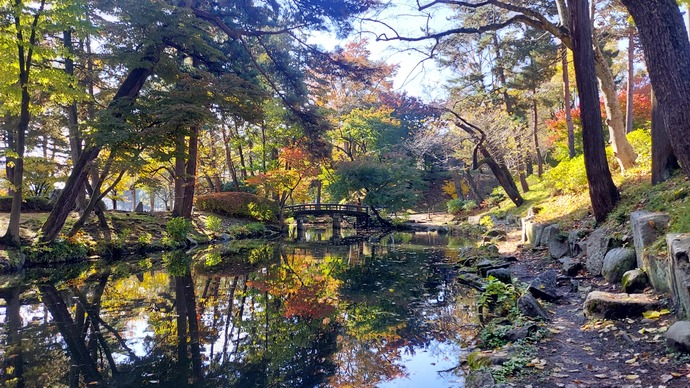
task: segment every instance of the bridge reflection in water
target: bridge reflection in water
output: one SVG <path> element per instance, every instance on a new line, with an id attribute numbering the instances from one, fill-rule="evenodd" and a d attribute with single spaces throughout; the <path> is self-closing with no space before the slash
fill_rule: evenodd
<path id="1" fill-rule="evenodd" d="M 305 229 L 304 224 L 308 216 L 331 216 L 333 223 L 333 231 L 334 235 L 338 236 L 342 227 L 342 217 L 347 216 L 356 217 L 355 227 L 360 226 L 368 226 L 370 214 L 368 208 L 365 206 L 349 204 L 301 204 L 299 205 L 288 206 L 284 209 L 291 214 L 295 218 L 297 225 L 297 236 L 298 240 L 304 240 L 305 234 Z"/>

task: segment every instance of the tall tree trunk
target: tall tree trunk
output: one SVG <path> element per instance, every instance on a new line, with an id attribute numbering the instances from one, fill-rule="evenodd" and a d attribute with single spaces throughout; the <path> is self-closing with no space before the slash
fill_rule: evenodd
<path id="1" fill-rule="evenodd" d="M 185 192 L 184 188 L 185 180 L 185 161 L 187 153 L 185 141 L 185 136 L 183 132 L 178 132 L 175 145 L 175 156 L 174 179 L 174 197 L 172 215 L 174 217 L 181 217 L 183 213 L 182 209 Z"/>
<path id="2" fill-rule="evenodd" d="M 538 110 L 537 101 L 534 97 L 532 101 L 533 125 L 533 136 L 536 156 L 538 168 L 538 177 L 541 178 L 543 173 L 543 163 L 544 163 L 540 147 L 538 133 Z M 536 91 L 533 92 L 536 93 Z"/>
<path id="3" fill-rule="evenodd" d="M 135 212 L 136 210 L 136 208 L 138 204 L 137 201 L 137 195 L 136 188 L 131 188 L 133 189 L 130 189 L 132 200 L 132 210 L 130 211 Z"/>
<path id="4" fill-rule="evenodd" d="M 8 229 L 2 239 L 5 243 L 17 246 L 21 244 L 19 229 L 23 191 L 23 170 L 26 134 L 29 125 L 30 117 L 29 107 L 30 103 L 30 96 L 28 90 L 28 73 L 20 78 L 26 79 L 21 90 L 21 110 L 19 123 L 17 128 L 15 154 L 13 172 L 14 176 L 13 185 L 14 192 L 12 198 L 12 202 Z"/>
<path id="5" fill-rule="evenodd" d="M 606 122 L 609 130 L 609 139 L 616 158 L 619 164 L 621 172 L 634 166 L 637 156 L 626 137 L 625 125 L 625 121 L 618 98 L 613 75 L 609 66 L 601 63 L 606 61 L 598 44 L 594 44 L 595 67 L 601 67 L 600 71 L 596 72 L 593 76 L 599 76 L 599 83 L 602 91 L 602 95 L 607 116 Z"/>
<path id="6" fill-rule="evenodd" d="M 4 118 L 6 138 L 5 161 L 6 178 L 9 183 L 7 194 L 10 197 L 14 195 L 14 192 L 12 184 L 14 181 L 14 159 L 11 155 L 13 154 L 15 147 L 15 133 L 17 125 L 16 121 L 17 117 L 10 114 L 6 113 Z"/>
<path id="7" fill-rule="evenodd" d="M 75 165 L 82 151 L 82 142 L 79 130 L 79 124 L 76 100 L 65 107 L 67 118 L 68 135 L 70 147 L 70 155 L 72 159 L 72 163 Z M 69 54 L 65 58 L 65 73 L 74 77 L 74 62 L 73 58 L 74 52 L 74 48 L 72 40 L 72 30 L 67 30 L 63 32 L 63 43 Z M 86 206 L 86 193 L 83 189 L 78 195 L 76 201 L 77 209 L 80 213 Z"/>
<path id="8" fill-rule="evenodd" d="M 476 183 L 473 178 L 471 172 L 469 168 L 465 168 L 464 173 L 465 179 L 469 187 L 470 193 L 475 200 L 477 204 L 482 204 L 480 203 L 484 200 L 483 199 L 477 186 Z"/>
<path id="9" fill-rule="evenodd" d="M 629 26 L 628 39 L 627 81 L 626 94 L 626 133 L 629 133 L 633 131 L 633 100 L 634 76 L 635 32 L 633 26 Z"/>
<path id="10" fill-rule="evenodd" d="M 227 127 L 224 123 L 221 127 L 225 154 L 226 163 L 230 171 L 233 182 L 233 184 L 235 191 L 239 192 L 240 188 L 236 168 L 232 160 L 232 156 L 231 149 L 227 132 Z"/>
<path id="11" fill-rule="evenodd" d="M 569 68 L 567 50 L 566 46 L 563 44 L 561 45 L 562 51 L 563 83 L 564 101 L 564 109 L 567 128 L 568 147 L 570 159 L 574 158 L 576 153 L 575 148 L 575 144 L 574 127 L 572 115 L 571 98 L 570 91 Z"/>
<path id="12" fill-rule="evenodd" d="M 652 184 L 657 184 L 667 180 L 672 176 L 673 172 L 680 168 L 667 132 L 664 123 L 663 117 L 657 100 L 653 90 L 651 94 L 652 108 L 651 136 L 652 138 L 652 164 L 651 168 L 652 180 Z"/>
<path id="13" fill-rule="evenodd" d="M 194 200 L 194 196 L 196 181 L 198 158 L 198 142 L 200 129 L 198 125 L 191 126 L 191 132 L 189 137 L 188 156 L 186 167 L 184 183 L 184 194 L 182 200 L 181 216 L 187 218 L 191 219 Z"/>
<path id="14" fill-rule="evenodd" d="M 681 13 L 675 0 L 621 0 L 632 16 L 637 27 L 652 85 L 661 111 L 668 136 L 671 141 L 676 156 L 686 175 L 690 178 L 690 44 Z"/>
<path id="15" fill-rule="evenodd" d="M 595 69 L 591 27 L 587 0 L 567 0 L 571 11 L 570 20 L 577 88 L 580 96 L 583 131 L 585 167 L 589 186 L 590 197 L 595 218 L 598 223 L 603 222 L 619 200 L 619 193 L 612 180 L 607 161 L 602 130 L 598 90 L 595 79 L 596 73 Z"/>

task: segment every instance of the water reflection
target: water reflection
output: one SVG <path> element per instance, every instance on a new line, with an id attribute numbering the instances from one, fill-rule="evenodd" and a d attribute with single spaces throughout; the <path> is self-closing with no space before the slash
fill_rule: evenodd
<path id="1" fill-rule="evenodd" d="M 312 386 L 459 386 L 463 378 L 449 371 L 456 365 L 465 342 L 471 338 L 475 316 L 472 306 L 473 294 L 456 284 L 452 261 L 457 257 L 457 243 L 433 234 L 394 234 L 375 244 L 362 243 L 338 245 L 281 242 L 273 244 L 262 242 L 234 244 L 195 254 L 180 252 L 110 266 L 91 264 L 60 278 L 29 274 L 26 284 L 2 290 L 0 351 L 3 359 L 0 381 L 5 386 L 43 385 L 182 386 L 281 387 Z"/>

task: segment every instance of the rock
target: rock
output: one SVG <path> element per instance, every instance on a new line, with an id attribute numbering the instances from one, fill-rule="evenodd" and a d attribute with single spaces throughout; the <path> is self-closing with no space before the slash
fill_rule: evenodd
<path id="1" fill-rule="evenodd" d="M 507 284 L 511 284 L 512 283 L 511 272 L 509 269 L 503 268 L 496 268 L 490 270 L 486 271 L 487 277 L 491 276 L 500 281 Z"/>
<path id="2" fill-rule="evenodd" d="M 548 246 L 551 257 L 555 259 L 559 259 L 564 257 L 570 254 L 570 247 L 566 236 L 564 236 L 559 233 L 551 238 Z"/>
<path id="3" fill-rule="evenodd" d="M 690 318 L 690 259 L 689 255 L 690 251 L 690 234 L 667 234 L 668 258 L 671 268 L 670 273 L 672 281 L 671 294 L 674 305 L 677 315 L 682 319 Z"/>
<path id="4" fill-rule="evenodd" d="M 579 259 L 569 258 L 571 257 L 560 258 L 559 261 L 562 265 L 562 273 L 568 276 L 576 276 L 583 267 L 582 263 Z"/>
<path id="5" fill-rule="evenodd" d="M 144 212 L 144 207 L 143 202 L 139 202 L 136 207 L 135 210 L 135 212 L 142 213 L 140 212 Z"/>
<path id="6" fill-rule="evenodd" d="M 504 269 L 510 266 L 510 263 L 492 263 L 492 265 L 488 266 L 478 267 L 479 274 L 483 277 L 487 277 L 489 271 L 499 269 Z"/>
<path id="7" fill-rule="evenodd" d="M 513 328 L 506 333 L 503 337 L 506 340 L 513 342 L 523 339 L 527 338 L 531 335 L 538 331 L 539 327 L 533 324 L 524 326 Z"/>
<path id="8" fill-rule="evenodd" d="M 218 236 L 218 240 L 223 241 L 223 242 L 230 241 L 232 238 L 229 234 L 225 233 L 223 233 Z"/>
<path id="9" fill-rule="evenodd" d="M 465 381 L 465 388 L 492 388 L 496 386 L 495 381 L 489 370 L 484 369 L 481 369 L 470 372 Z"/>
<path id="10" fill-rule="evenodd" d="M 676 321 L 664 334 L 664 336 L 667 340 L 668 345 L 681 352 L 690 353 L 690 321 Z"/>
<path id="11" fill-rule="evenodd" d="M 553 270 L 549 270 L 537 276 L 530 284 L 528 288 L 529 292 L 535 297 L 543 300 L 552 302 L 560 298 L 557 289 L 557 273 Z"/>
<path id="12" fill-rule="evenodd" d="M 500 261 L 507 262 L 516 262 L 518 261 L 517 257 L 513 256 L 500 256 L 499 259 Z"/>
<path id="13" fill-rule="evenodd" d="M 573 230 L 569 232 L 567 240 L 569 248 L 570 254 L 573 257 L 585 252 L 583 246 L 580 242 L 584 232 L 580 230 Z"/>
<path id="14" fill-rule="evenodd" d="M 599 318 L 610 319 L 641 316 L 642 313 L 648 310 L 655 310 L 659 308 L 660 304 L 658 300 L 653 299 L 647 295 L 640 294 L 613 293 L 598 291 L 593 291 L 588 294 L 584 303 L 584 313 L 589 318 Z"/>
<path id="15" fill-rule="evenodd" d="M 639 293 L 643 291 L 649 284 L 647 274 L 643 271 L 639 269 L 636 269 L 625 272 L 622 278 L 622 291 L 626 293 Z"/>
<path id="16" fill-rule="evenodd" d="M 668 259 L 668 255 L 655 252 L 648 248 L 667 232 L 670 219 L 669 215 L 662 213 L 653 213 L 645 211 L 637 211 L 630 214 L 630 218 L 634 245 L 636 253 L 637 267 L 642 269 L 647 273 L 649 281 L 654 289 L 663 293 L 669 293 L 672 287 L 671 276 L 671 266 Z"/>
<path id="17" fill-rule="evenodd" d="M 607 252 L 612 248 L 617 245 L 617 242 L 609 236 L 609 231 L 604 228 L 599 228 L 592 232 L 588 238 L 586 244 L 587 259 L 585 264 L 586 268 L 592 275 L 599 276 L 601 275 L 604 259 Z"/>
<path id="18" fill-rule="evenodd" d="M 552 224 L 545 226 L 540 239 L 540 244 L 538 245 L 548 247 L 550 242 L 552 238 L 560 233 L 560 229 L 558 225 L 556 224 Z"/>
<path id="19" fill-rule="evenodd" d="M 602 267 L 602 275 L 609 283 L 617 283 L 621 281 L 624 273 L 633 269 L 636 267 L 636 259 L 635 250 L 628 248 L 614 248 L 608 252 L 605 256 Z"/>
<path id="20" fill-rule="evenodd" d="M 499 229 L 492 229 L 488 231 L 483 235 L 490 237 L 494 237 L 505 236 L 507 235 L 506 231 Z"/>
<path id="21" fill-rule="evenodd" d="M 521 313 L 531 318 L 546 320 L 550 320 L 549 314 L 537 300 L 530 294 L 526 293 L 517 300 L 517 306 Z"/>
<path id="22" fill-rule="evenodd" d="M 545 225 L 531 221 L 528 221 L 523 224 L 523 234 L 526 240 L 525 242 L 530 244 L 535 247 L 541 245 L 541 241 L 543 230 L 544 232 Z"/>
<path id="23" fill-rule="evenodd" d="M 482 217 L 480 216 L 469 216 L 467 220 L 468 223 L 472 225 L 479 225 Z"/>

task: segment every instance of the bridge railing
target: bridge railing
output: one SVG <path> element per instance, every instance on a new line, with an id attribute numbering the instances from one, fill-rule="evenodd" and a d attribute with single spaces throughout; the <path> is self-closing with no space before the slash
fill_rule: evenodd
<path id="1" fill-rule="evenodd" d="M 368 208 L 365 206 L 346 204 L 299 204 L 301 205 L 286 206 L 285 209 L 290 211 L 294 213 L 307 212 L 340 212 L 363 213 L 368 213 Z"/>

